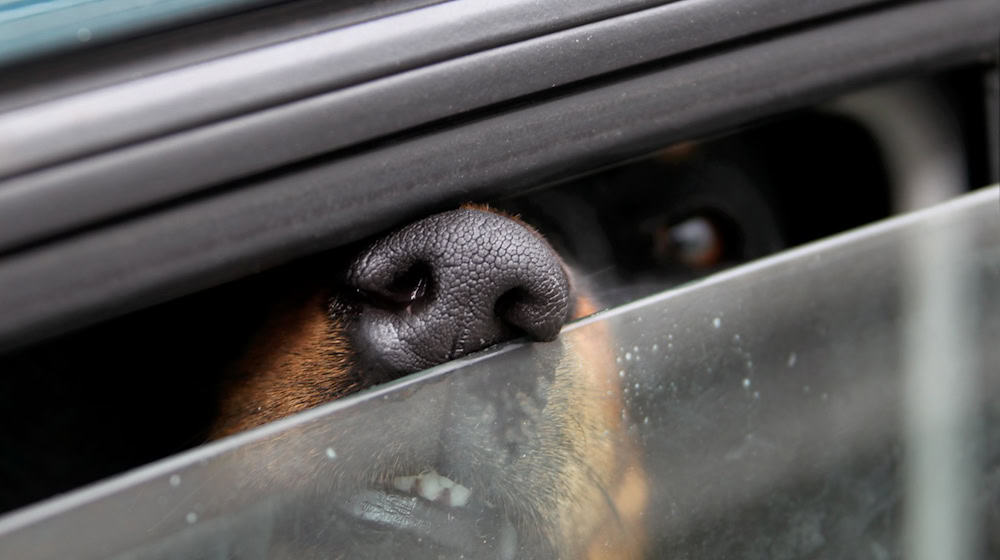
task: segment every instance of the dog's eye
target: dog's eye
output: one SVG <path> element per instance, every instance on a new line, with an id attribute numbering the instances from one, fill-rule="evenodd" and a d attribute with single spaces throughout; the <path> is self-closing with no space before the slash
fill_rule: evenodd
<path id="1" fill-rule="evenodd" d="M 739 237 L 737 228 L 730 221 L 709 212 L 701 212 L 678 221 L 659 225 L 653 233 L 653 249 L 655 261 L 661 265 L 674 266 L 678 264 L 691 269 L 711 269 L 728 260 L 739 258 Z"/>

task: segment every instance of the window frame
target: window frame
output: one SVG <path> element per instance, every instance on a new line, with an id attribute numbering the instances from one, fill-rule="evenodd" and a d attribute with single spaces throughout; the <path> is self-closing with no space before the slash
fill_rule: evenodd
<path id="1" fill-rule="evenodd" d="M 747 123 L 888 78 L 921 74 L 963 63 L 996 60 L 996 37 L 1000 30 L 1000 6 L 988 0 L 889 3 L 860 0 L 808 3 L 774 0 L 741 14 L 720 0 L 638 1 L 613 10 L 611 1 L 581 9 L 572 2 L 552 4 L 539 19 L 529 17 L 531 2 L 504 3 L 503 18 L 482 11 L 470 26 L 448 10 L 469 8 L 471 2 L 459 0 L 327 32 L 334 37 L 365 36 L 367 24 L 390 35 L 316 56 L 356 56 L 358 64 L 326 84 L 305 87 L 294 79 L 310 69 L 289 59 L 289 84 L 277 84 L 266 100 L 251 92 L 239 107 L 218 101 L 256 78 L 253 73 L 206 93 L 210 112 L 190 97 L 192 120 L 162 118 L 167 98 L 140 98 L 135 106 L 120 102 L 132 93 L 198 69 L 199 64 L 42 102 L 0 115 L 3 143 L 6 176 L 0 184 L 0 298 L 0 350 L 15 347 L 212 286 L 350 242 L 423 213 L 463 201 L 506 195 L 645 153 L 663 145 Z M 213 60 L 219 67 L 290 48 L 291 41 Z M 99 107 L 105 116 L 82 129 L 73 129 L 70 108 Z M 54 120 L 49 137 L 30 127 L 45 115 Z M 57 149 L 59 132 L 74 132 L 71 146 Z M 101 125 L 114 123 L 121 136 L 108 137 Z M 603 41 L 596 50 L 585 47 L 598 31 Z M 331 121 L 350 129 L 331 137 Z M 552 77 L 545 73 L 556 61 L 563 64 Z M 125 118 L 147 110 L 149 120 Z"/>

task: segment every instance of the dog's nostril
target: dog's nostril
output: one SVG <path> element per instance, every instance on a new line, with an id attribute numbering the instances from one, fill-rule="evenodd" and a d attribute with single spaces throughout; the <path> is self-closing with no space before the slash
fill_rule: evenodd
<path id="1" fill-rule="evenodd" d="M 555 339 L 562 325 L 562 321 L 554 321 L 550 318 L 561 313 L 558 293 L 548 298 L 546 294 L 539 295 L 535 294 L 530 290 L 519 286 L 504 293 L 498 298 L 494 307 L 494 314 L 502 321 L 511 327 L 514 333 L 526 335 L 536 340 L 545 341 Z"/>
<path id="2" fill-rule="evenodd" d="M 494 306 L 494 314 L 499 318 L 519 330 L 524 331 L 527 329 L 518 324 L 516 308 L 524 306 L 530 298 L 530 294 L 520 286 L 507 291 L 498 297 Z"/>
<path id="3" fill-rule="evenodd" d="M 527 334 L 532 337 L 530 330 L 531 324 L 523 325 L 524 321 L 519 320 L 521 313 L 517 312 L 530 302 L 530 294 L 522 288 L 518 287 L 507 291 L 498 297 L 493 310 L 494 314 L 505 323 L 511 326 L 515 332 Z"/>
<path id="4" fill-rule="evenodd" d="M 430 265 L 424 262 L 418 262 L 392 277 L 391 281 L 385 285 L 371 285 L 366 288 L 357 288 L 363 302 L 383 309 L 412 312 L 419 312 L 432 297 L 433 281 L 432 271 Z"/>
<path id="5" fill-rule="evenodd" d="M 385 374 L 405 373 L 429 367 L 517 336 L 526 335 L 539 341 L 555 338 L 569 314 L 569 282 L 559 258 L 541 237 L 514 219 L 481 210 L 463 209 L 432 216 L 385 236 L 359 255 L 348 271 L 348 285 L 368 295 L 360 309 L 356 339 L 363 359 Z"/>

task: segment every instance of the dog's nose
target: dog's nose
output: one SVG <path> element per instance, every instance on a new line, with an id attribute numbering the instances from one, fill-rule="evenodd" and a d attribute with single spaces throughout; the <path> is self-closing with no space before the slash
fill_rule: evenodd
<path id="1" fill-rule="evenodd" d="M 359 255 L 348 269 L 346 282 L 358 292 L 361 302 L 355 340 L 362 358 L 385 376 L 399 375 L 423 369 L 523 334 L 540 341 L 554 340 L 569 315 L 569 280 L 559 257 L 539 234 L 513 219 L 488 211 L 465 208 L 431 216 L 383 237 Z"/>

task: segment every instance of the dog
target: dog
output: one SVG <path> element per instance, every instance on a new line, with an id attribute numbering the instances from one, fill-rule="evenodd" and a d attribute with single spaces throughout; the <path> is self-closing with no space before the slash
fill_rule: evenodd
<path id="1" fill-rule="evenodd" d="M 379 238 L 353 255 L 341 274 L 305 274 L 306 280 L 286 292 L 248 346 L 248 351 L 224 376 L 218 416 L 210 431 L 211 440 L 234 434 L 518 337 L 549 343 L 557 338 L 565 322 L 590 315 L 598 308 L 542 234 L 515 216 L 480 205 L 465 205 L 415 222 Z M 410 494 L 454 511 L 473 495 L 480 510 L 496 510 L 496 523 L 507 527 L 508 535 L 496 544 L 499 557 L 639 558 L 644 542 L 640 520 L 645 498 L 645 479 L 638 455 L 626 436 L 621 391 L 608 340 L 576 340 L 568 334 L 560 361 L 536 378 L 515 380 L 520 390 L 493 402 L 469 400 L 468 409 L 480 409 L 474 430 L 418 409 L 404 420 L 429 431 L 450 433 L 448 458 L 420 449 L 404 449 L 412 439 L 395 432 L 382 443 L 395 449 L 393 455 L 375 456 L 355 469 L 366 472 L 354 484 L 386 487 L 391 494 L 367 498 L 369 509 Z M 420 538 L 431 542 L 435 530 L 428 530 Z M 507 410 L 502 414 L 488 412 L 495 406 Z M 482 550 L 463 551 L 468 555 L 483 554 Z"/>
<path id="2" fill-rule="evenodd" d="M 225 437 L 518 337 L 558 346 L 558 359 L 506 379 L 505 390 L 476 388 L 449 393 L 450 407 L 464 409 L 462 421 L 441 417 L 432 406 L 414 407 L 391 422 L 377 417 L 367 424 L 390 433 L 364 436 L 366 422 L 344 423 L 345 437 L 336 440 L 367 459 L 323 476 L 365 491 L 362 510 L 382 512 L 407 495 L 424 501 L 452 507 L 475 495 L 479 516 L 493 521 L 483 540 L 497 545 L 463 550 L 468 542 L 444 544 L 437 531 L 412 529 L 437 517 L 370 522 L 418 537 L 384 554 L 415 553 L 408 545 L 430 547 L 428 557 L 446 557 L 641 558 L 648 547 L 643 515 L 647 508 L 649 482 L 633 437 L 614 354 L 615 335 L 599 325 L 558 335 L 562 324 L 778 248 L 780 238 L 773 216 L 737 167 L 717 165 L 708 172 L 722 175 L 709 190 L 690 180 L 673 189 L 649 188 L 676 159 L 687 160 L 696 147 L 680 146 L 652 160 L 591 177 L 586 195 L 571 185 L 500 203 L 501 208 L 472 204 L 424 218 L 294 274 L 293 284 L 279 287 L 282 294 L 240 358 L 226 371 L 209 439 Z M 451 440 L 423 442 L 423 431 L 446 434 Z M 628 215 L 628 233 L 622 233 L 622 215 Z M 622 185 L 633 185 L 630 196 L 622 196 Z M 744 231 L 739 224 L 754 224 L 755 231 Z M 368 555 L 363 548 L 343 556 Z M 435 449 L 426 453 L 415 441 Z M 475 393 L 498 392 L 482 399 Z M 544 225 L 545 237 L 532 224 Z M 393 449 L 386 455 L 371 449 Z M 305 556 L 300 548 L 289 555 Z"/>
<path id="3" fill-rule="evenodd" d="M 355 245 L 4 358 L 0 368 L 12 372 L 0 397 L 7 461 L 0 461 L 0 510 L 15 507 L 204 442 L 230 436 L 512 339 L 542 341 L 545 357 L 523 371 L 494 370 L 488 378 L 460 380 L 461 390 L 401 403 L 388 418 L 384 408 L 337 418 L 330 435 L 338 452 L 332 471 L 273 469 L 268 460 L 286 454 L 266 449 L 252 461 L 235 466 L 253 484 L 271 484 L 304 501 L 336 502 L 337 523 L 315 528 L 317 533 L 353 532 L 395 542 L 381 554 L 436 557 L 637 558 L 648 548 L 643 519 L 650 493 L 642 456 L 634 442 L 615 364 L 616 335 L 598 323 L 559 334 L 566 323 L 777 248 L 777 227 L 768 207 L 736 166 L 713 160 L 692 179 L 676 158 L 692 159 L 689 146 L 647 160 L 523 197 L 443 211 Z M 282 554 L 293 558 L 371 556 L 373 548 L 306 547 L 290 541 Z M 401 503 L 413 505 L 406 515 L 372 517 Z M 454 538 L 448 527 L 462 527 L 477 538 Z M 285 442 L 303 456 L 324 452 Z M 23 394 L 45 394 L 24 407 Z"/>

